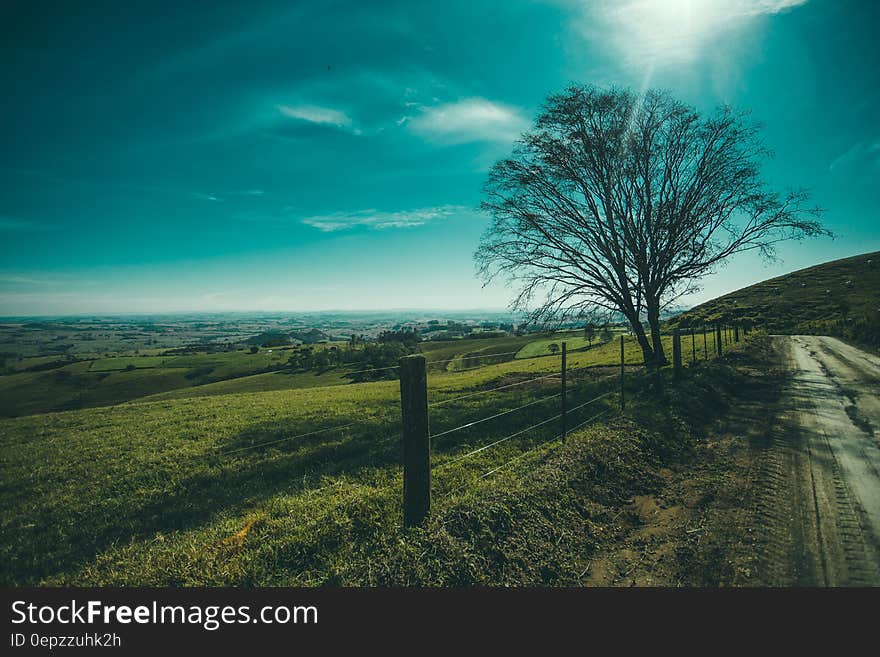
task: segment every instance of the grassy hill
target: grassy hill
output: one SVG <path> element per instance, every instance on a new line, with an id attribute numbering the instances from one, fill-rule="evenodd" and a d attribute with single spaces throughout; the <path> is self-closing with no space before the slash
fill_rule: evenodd
<path id="1" fill-rule="evenodd" d="M 363 368 L 359 363 L 303 372 L 286 368 L 285 364 L 291 353 L 290 346 L 252 352 L 244 350 L 183 354 L 113 356 L 70 361 L 56 357 L 32 357 L 14 361 L 5 375 L 0 376 L 0 416 L 10 417 L 118 404 L 139 399 L 157 399 L 211 396 L 223 394 L 306 388 L 351 384 L 348 373 Z M 429 362 L 432 372 L 451 371 L 550 354 L 549 344 L 566 340 L 570 351 L 587 349 L 581 331 L 559 331 L 551 338 L 536 334 L 485 339 L 476 338 L 420 343 L 419 348 Z M 329 345 L 318 345 L 311 348 L 321 349 Z M 593 340 L 594 349 L 601 342 Z"/>
<path id="2" fill-rule="evenodd" d="M 193 584 L 198 583 L 327 583 L 338 566 L 323 559 L 348 559 L 337 544 L 312 545 L 316 541 L 337 540 L 338 523 L 359 527 L 379 541 L 385 529 L 397 527 L 401 480 L 399 383 L 393 380 L 313 387 L 273 389 L 272 379 L 290 375 L 273 373 L 214 384 L 211 396 L 190 397 L 198 388 L 101 408 L 89 408 L 0 419 L 0 502 L 4 510 L 0 524 L 0 579 L 1 583 L 76 582 Z M 434 442 L 434 485 L 438 510 L 454 502 L 453 491 L 479 483 L 481 474 L 537 446 L 560 431 L 552 417 L 559 412 L 559 379 L 551 378 L 515 386 L 511 384 L 559 373 L 559 355 L 509 360 L 464 370 L 432 371 L 428 378 L 431 428 L 434 435 L 491 415 L 495 417 L 438 439 Z M 570 427 L 617 403 L 614 395 L 576 411 L 575 405 L 618 386 L 619 345 L 614 341 L 569 354 Z M 244 527 L 256 536 L 275 535 L 282 556 L 242 549 Z M 547 419 L 545 424 L 460 462 L 456 457 Z M 631 338 L 626 343 L 627 362 L 640 363 L 639 348 Z M 294 551 L 320 549 L 322 555 L 311 557 Z M 488 340 L 464 348 L 491 347 Z"/>
<path id="3" fill-rule="evenodd" d="M 684 328 L 720 322 L 740 322 L 778 333 L 831 334 L 869 344 L 880 345 L 880 251 L 820 264 L 741 289 L 698 306 L 671 320 L 670 325 Z"/>

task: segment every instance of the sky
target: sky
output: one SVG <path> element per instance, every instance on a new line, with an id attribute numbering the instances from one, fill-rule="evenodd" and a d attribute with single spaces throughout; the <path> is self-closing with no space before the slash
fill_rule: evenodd
<path id="1" fill-rule="evenodd" d="M 689 304 L 818 262 L 880 249 L 880 3 L 845 0 L 574 0 L 306 2 L 46 2 L 5 0 L 0 12 L 0 316 L 243 310 L 504 309 L 515 291 L 498 283 L 484 288 L 474 270 L 473 253 L 489 220 L 477 211 L 487 170 L 529 128 L 547 96 L 572 82 L 663 89 L 707 113 L 724 104 L 752 111 L 776 157 L 763 168 L 767 181 L 777 188 L 808 187 L 837 237 L 783 245 L 774 264 L 745 253 L 708 278 Z"/>

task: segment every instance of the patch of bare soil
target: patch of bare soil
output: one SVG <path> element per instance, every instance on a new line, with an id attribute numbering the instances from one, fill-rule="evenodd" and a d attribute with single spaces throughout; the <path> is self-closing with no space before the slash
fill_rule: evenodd
<path id="1" fill-rule="evenodd" d="M 742 572 L 748 575 L 754 567 L 748 548 L 750 529 L 747 503 L 750 475 L 755 460 L 753 451 L 741 433 L 728 431 L 722 426 L 699 445 L 686 463 L 659 471 L 663 481 L 658 494 L 633 497 L 615 521 L 615 535 L 604 550 L 596 553 L 582 583 L 588 586 L 722 586 L 732 584 Z"/>

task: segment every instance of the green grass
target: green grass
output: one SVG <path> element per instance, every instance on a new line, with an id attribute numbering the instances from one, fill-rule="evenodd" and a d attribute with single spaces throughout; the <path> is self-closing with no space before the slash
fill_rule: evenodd
<path id="1" fill-rule="evenodd" d="M 173 390 L 144 397 L 142 401 L 154 401 L 158 400 L 192 398 L 230 394 L 264 392 L 352 384 L 351 379 L 346 377 L 346 370 L 333 369 L 328 371 L 300 372 L 278 371 L 239 377 L 216 382 Z"/>
<path id="2" fill-rule="evenodd" d="M 602 340 L 597 336 L 591 342 L 584 338 L 581 331 L 577 331 L 548 338 L 537 340 L 530 342 L 526 345 L 515 355 L 519 359 L 552 354 L 551 345 L 555 344 L 561 350 L 561 343 L 565 340 L 567 351 L 569 352 L 597 347 L 602 344 Z M 619 333 L 615 332 L 612 339 L 617 337 Z"/>
<path id="3" fill-rule="evenodd" d="M 165 366 L 169 366 L 169 362 L 175 359 L 173 357 L 159 356 L 142 356 L 138 357 L 119 357 L 105 358 L 91 361 L 89 371 L 98 372 L 121 371 L 130 367 L 135 368 L 157 368 Z"/>
<path id="4" fill-rule="evenodd" d="M 21 372 L 33 368 L 38 368 L 63 365 L 67 359 L 63 356 L 54 355 L 52 356 L 42 356 L 26 357 L 7 360 L 6 365 L 7 370 L 14 372 Z"/>
<path id="5" fill-rule="evenodd" d="M 197 398 L 172 398 L 184 391 L 103 408 L 90 408 L 0 420 L 2 530 L 1 581 L 6 584 L 68 583 L 87 584 L 315 584 L 336 582 L 354 552 L 366 548 L 347 544 L 349 531 L 370 534 L 370 550 L 385 550 L 383 541 L 398 538 L 400 485 L 399 386 L 396 380 L 342 385 L 339 372 L 331 386 L 272 389 L 285 374 L 271 373 L 211 384 L 228 388 Z M 479 476 L 553 437 L 560 428 L 555 420 L 458 463 L 452 459 L 557 414 L 559 406 L 557 378 L 478 395 L 480 391 L 558 372 L 558 356 L 507 361 L 461 372 L 429 372 L 429 398 L 432 405 L 430 419 L 433 434 L 535 401 L 531 406 L 434 440 L 436 510 L 452 509 L 469 490 L 480 490 Z M 570 354 L 569 407 L 618 386 L 619 344 L 615 342 Z M 570 415 L 569 427 L 616 403 L 613 395 Z M 126 377 L 162 376 L 163 368 L 104 374 L 119 378 L 114 387 L 125 386 Z M 626 342 L 627 363 L 640 363 L 639 347 L 630 338 Z M 313 431 L 349 424 L 353 426 L 314 435 Z M 253 527 L 243 539 L 232 538 L 246 526 Z M 637 372 L 627 377 L 636 386 Z"/>
<path id="6" fill-rule="evenodd" d="M 253 354 L 247 351 L 190 354 L 178 356 L 130 356 L 81 361 L 49 370 L 32 372 L 18 372 L 0 377 L 0 415 L 9 416 L 25 415 L 89 407 L 110 405 L 169 391 L 190 388 L 260 373 L 283 365 L 289 357 L 289 351 L 274 348 Z M 305 377 L 297 382 L 305 383 Z"/>
<path id="7" fill-rule="evenodd" d="M 420 352 L 424 354 L 427 361 L 436 363 L 428 367 L 432 370 L 452 370 L 461 369 L 491 362 L 513 360 L 515 353 L 534 339 L 534 335 L 524 335 L 502 338 L 468 339 L 441 341 L 430 341 L 424 342 L 419 345 Z M 495 354 L 504 354 L 499 357 Z"/>
<path id="8" fill-rule="evenodd" d="M 701 305 L 680 315 L 671 322 L 672 326 L 699 326 L 717 323 L 747 323 L 768 331 L 789 334 L 829 334 L 849 337 L 880 346 L 880 251 L 820 264 L 735 291 Z"/>

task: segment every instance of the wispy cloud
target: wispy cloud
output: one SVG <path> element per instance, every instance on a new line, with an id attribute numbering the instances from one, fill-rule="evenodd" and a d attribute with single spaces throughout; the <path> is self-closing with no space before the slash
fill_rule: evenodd
<path id="1" fill-rule="evenodd" d="M 406 228 L 420 226 L 430 222 L 443 219 L 451 215 L 467 211 L 466 206 L 448 205 L 399 211 L 381 211 L 373 209 L 351 212 L 343 212 L 305 217 L 301 222 L 325 232 L 339 231 L 358 227 L 364 227 L 380 230 L 395 228 Z"/>
<path id="2" fill-rule="evenodd" d="M 529 122 L 517 108 L 490 101 L 484 98 L 477 97 L 465 99 L 455 102 L 423 107 L 418 115 L 402 117 L 397 124 L 406 123 L 407 127 L 416 134 L 431 141 L 453 144 L 482 141 L 503 142 L 512 142 L 525 130 L 529 127 Z"/>
<path id="3" fill-rule="evenodd" d="M 82 287 L 88 285 L 95 285 L 97 281 L 90 279 L 84 279 L 75 275 L 58 272 L 49 273 L 41 271 L 18 272 L 13 271 L 0 272 L 0 288 L 24 286 L 56 287 L 67 286 Z"/>
<path id="4" fill-rule="evenodd" d="M 231 200 L 236 197 L 260 197 L 264 196 L 265 192 L 259 189 L 251 189 L 247 190 L 237 190 L 220 193 L 207 193 L 195 192 L 191 195 L 197 199 L 212 202 L 222 202 L 228 199 Z"/>
<path id="5" fill-rule="evenodd" d="M 866 163 L 875 166 L 880 166 L 880 139 L 858 141 L 846 151 L 834 159 L 829 166 L 829 172 L 834 173 L 842 169 Z"/>
<path id="6" fill-rule="evenodd" d="M 352 126 L 352 120 L 345 112 L 335 109 L 311 105 L 278 105 L 277 108 L 282 115 L 289 118 L 317 124 L 329 125 L 342 128 L 346 128 Z"/>
<path id="7" fill-rule="evenodd" d="M 193 197 L 202 200 L 213 202 L 221 202 L 222 200 L 220 197 L 213 194 L 193 193 Z"/>

